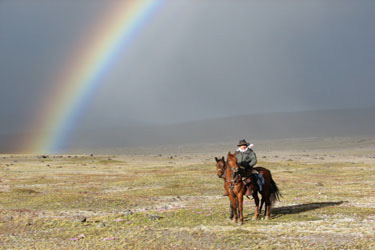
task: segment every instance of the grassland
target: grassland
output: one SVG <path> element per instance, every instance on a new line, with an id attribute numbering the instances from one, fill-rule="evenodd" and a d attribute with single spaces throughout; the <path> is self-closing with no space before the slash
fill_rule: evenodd
<path id="1" fill-rule="evenodd" d="M 258 152 L 259 164 L 270 169 L 283 194 L 282 200 L 275 204 L 271 220 L 250 220 L 254 210 L 252 200 L 245 200 L 245 224 L 240 226 L 229 220 L 229 203 L 227 197 L 222 196 L 224 183 L 216 175 L 213 157 L 224 155 L 216 153 L 165 155 L 156 154 L 108 156 L 70 155 L 51 155 L 46 158 L 34 155 L 2 155 L 0 159 L 0 249 L 235 249 L 375 249 L 375 155 L 371 145 L 361 149 L 334 151 L 329 149 L 310 151 L 287 151 Z"/>

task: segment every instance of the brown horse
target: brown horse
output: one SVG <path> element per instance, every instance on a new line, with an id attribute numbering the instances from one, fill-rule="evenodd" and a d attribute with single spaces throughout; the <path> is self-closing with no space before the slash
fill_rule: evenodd
<path id="1" fill-rule="evenodd" d="M 243 222 L 243 196 L 246 190 L 246 187 L 242 180 L 241 175 L 236 175 L 232 168 L 228 167 L 228 162 L 225 162 L 224 156 L 220 159 L 215 157 L 218 177 L 224 179 L 224 189 L 227 191 L 230 202 L 230 206 L 231 210 L 230 219 L 234 219 L 237 224 L 239 217 L 241 225 Z M 229 152 L 228 155 L 229 157 Z"/>
<path id="2" fill-rule="evenodd" d="M 228 192 L 227 182 L 225 180 L 225 170 L 226 164 L 224 156 L 222 156 L 222 158 L 218 159 L 220 158 L 215 157 L 216 162 L 217 176 L 224 179 L 224 189 Z"/>
<path id="3" fill-rule="evenodd" d="M 226 195 L 229 196 L 230 189 L 229 188 L 228 183 L 226 180 L 226 176 L 225 172 L 226 168 L 226 162 L 224 156 L 221 157 L 223 158 L 218 159 L 220 158 L 215 157 L 216 163 L 217 176 L 224 179 L 224 189 L 226 192 L 225 196 Z M 230 219 L 233 219 L 234 215 L 232 207 L 232 203 L 230 201 L 230 205 L 231 211 Z"/>
<path id="4" fill-rule="evenodd" d="M 263 203 L 265 203 L 265 219 L 270 219 L 271 209 L 273 203 L 278 200 L 281 195 L 278 188 L 276 184 L 272 178 L 271 172 L 267 169 L 262 167 L 256 167 L 252 169 L 256 170 L 263 176 L 264 180 L 264 184 L 262 187 L 262 191 L 259 190 L 259 186 L 256 184 L 255 179 L 250 173 L 246 173 L 246 176 L 241 176 L 237 162 L 236 157 L 236 153 L 232 155 L 229 151 L 228 156 L 226 169 L 231 169 L 233 175 L 235 179 L 240 179 L 242 183 L 242 178 L 250 176 L 251 181 L 248 186 L 244 190 L 249 187 L 252 191 L 252 194 L 256 207 L 255 213 L 254 214 L 253 219 L 258 219 Z M 262 199 L 261 206 L 259 206 L 259 202 L 258 191 L 262 195 Z M 243 207 L 240 204 L 239 207 Z"/>

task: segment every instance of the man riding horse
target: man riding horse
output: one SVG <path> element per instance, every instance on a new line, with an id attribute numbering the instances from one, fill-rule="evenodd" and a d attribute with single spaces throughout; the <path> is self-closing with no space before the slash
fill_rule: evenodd
<path id="1" fill-rule="evenodd" d="M 252 148 L 253 144 L 248 143 L 245 139 L 241 139 L 238 144 L 238 148 L 236 151 L 236 155 L 237 163 L 239 166 L 239 172 L 242 177 L 250 177 L 244 181 L 248 184 L 251 180 L 251 173 L 253 172 L 253 168 L 256 164 L 257 162 L 257 158 L 255 153 Z M 246 195 L 251 195 L 251 190 L 247 189 Z M 226 196 L 229 194 L 225 191 L 224 195 Z"/>
<path id="2" fill-rule="evenodd" d="M 248 176 L 248 173 L 251 173 L 252 168 L 256 165 L 257 161 L 257 158 L 255 153 L 252 149 L 253 144 L 248 143 L 245 139 L 241 140 L 240 140 L 238 145 L 236 146 L 240 147 L 236 150 L 236 156 L 237 162 L 239 166 L 241 176 L 246 177 L 244 176 Z"/>

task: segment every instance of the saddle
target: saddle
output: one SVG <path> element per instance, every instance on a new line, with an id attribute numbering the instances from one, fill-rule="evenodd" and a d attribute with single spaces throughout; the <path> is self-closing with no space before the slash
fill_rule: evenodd
<path id="1" fill-rule="evenodd" d="M 261 173 L 257 170 L 252 168 L 250 169 L 246 169 L 246 171 L 244 175 L 244 177 L 242 177 L 242 179 L 244 183 L 244 184 L 248 185 L 251 181 L 252 176 L 257 175 L 258 175 Z"/>
<path id="2" fill-rule="evenodd" d="M 259 191 L 262 191 L 262 188 L 264 184 L 264 179 L 263 177 L 258 170 L 252 168 L 247 170 L 245 176 L 247 177 L 243 177 L 242 180 L 246 187 L 246 191 L 245 195 L 247 196 L 252 195 L 252 191 L 253 192 L 250 186 L 250 183 L 253 182 L 258 185 L 259 189 Z"/>

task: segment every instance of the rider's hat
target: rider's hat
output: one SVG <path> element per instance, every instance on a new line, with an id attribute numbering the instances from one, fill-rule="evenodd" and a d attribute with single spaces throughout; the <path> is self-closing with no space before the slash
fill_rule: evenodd
<path id="1" fill-rule="evenodd" d="M 243 140 L 240 140 L 237 146 L 243 146 L 244 145 L 249 146 L 250 145 L 245 139 L 241 139 Z"/>

